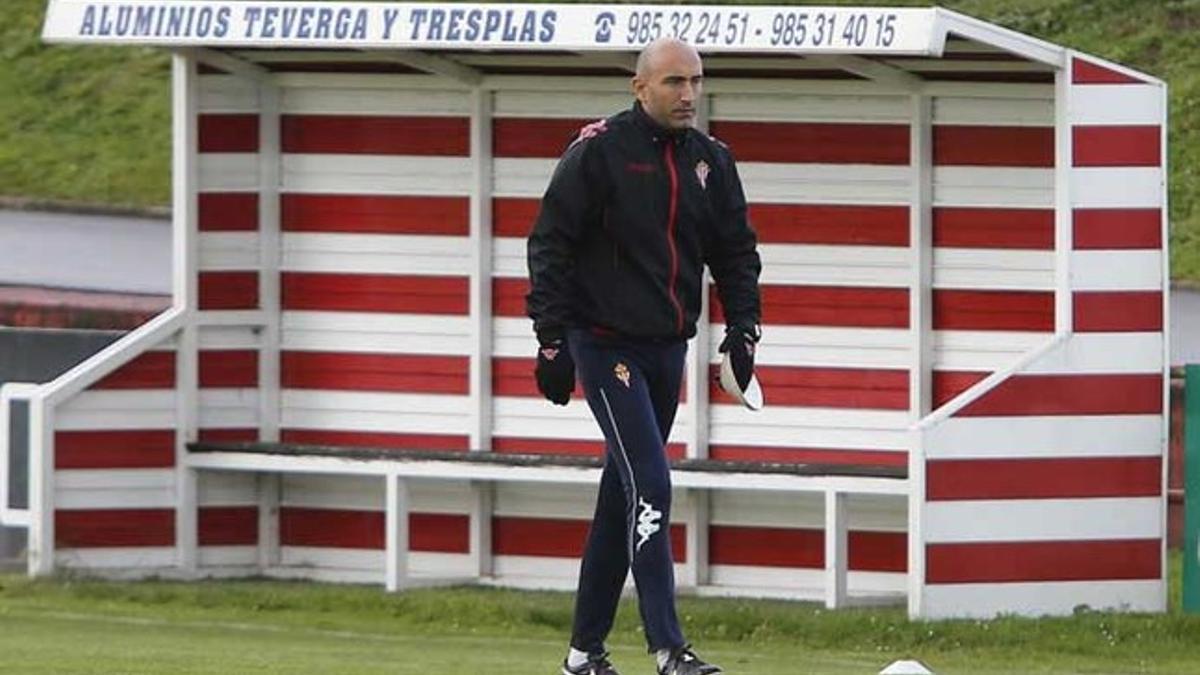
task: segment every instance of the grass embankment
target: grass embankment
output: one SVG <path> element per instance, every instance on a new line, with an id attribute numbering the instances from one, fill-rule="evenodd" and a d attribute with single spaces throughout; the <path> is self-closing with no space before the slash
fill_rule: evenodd
<path id="1" fill-rule="evenodd" d="M 553 672 L 570 631 L 571 595 L 473 588 L 411 591 L 390 596 L 373 587 L 263 581 L 121 583 L 72 579 L 33 581 L 12 575 L 0 577 L 0 673 L 324 673 L 521 674 Z M 1052 619 L 1001 618 L 989 621 L 909 622 L 900 608 L 827 611 L 811 604 L 768 601 L 682 598 L 679 607 L 689 638 L 735 675 L 793 675 L 801 673 L 875 673 L 892 660 L 918 657 L 938 673 L 1195 673 L 1200 660 L 1200 617 L 1179 615 L 1124 615 L 1081 611 L 1072 617 Z M 633 600 L 624 601 L 609 645 L 624 672 L 650 672 Z"/>
<path id="2" fill-rule="evenodd" d="M 46 0 L 5 0 L 0 14 L 0 195 L 138 206 L 161 205 L 169 203 L 169 60 L 163 52 L 146 48 L 46 47 L 38 41 Z M 1165 79 L 1171 86 L 1170 124 L 1172 274 L 1176 279 L 1200 280 L 1200 0 L 944 0 L 939 4 L 1036 36 L 1127 64 Z M 880 4 L 862 0 L 823 0 L 817 4 L 858 4 L 929 5 L 933 0 L 889 0 Z"/>

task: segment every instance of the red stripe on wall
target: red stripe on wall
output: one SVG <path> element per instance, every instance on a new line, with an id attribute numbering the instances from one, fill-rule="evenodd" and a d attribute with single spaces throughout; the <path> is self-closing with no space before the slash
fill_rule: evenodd
<path id="1" fill-rule="evenodd" d="M 510 555 L 573 558 L 581 558 L 591 521 L 544 518 L 514 517 L 494 517 L 492 523 L 493 553 L 497 555 Z M 686 563 L 686 530 L 682 524 L 673 524 L 670 528 L 672 552 L 674 563 Z"/>
<path id="2" fill-rule="evenodd" d="M 759 366 L 754 369 L 764 390 L 764 397 L 773 405 L 863 409 L 907 410 L 909 406 L 909 373 L 905 370 L 771 366 Z M 719 367 L 714 365 L 710 367 L 710 398 L 715 403 L 735 403 L 731 396 L 723 391 L 718 384 Z"/>
<path id="3" fill-rule="evenodd" d="M 259 151 L 259 119 L 257 114 L 225 114 L 205 113 L 198 115 L 197 133 L 198 151 L 202 153 L 254 153 Z"/>
<path id="4" fill-rule="evenodd" d="M 908 460 L 907 452 L 902 449 L 891 451 L 877 450 L 803 448 L 779 448 L 760 446 L 713 444 L 709 446 L 709 457 L 713 460 L 763 462 L 789 464 L 821 464 L 855 466 L 876 466 L 899 467 L 907 466 Z"/>
<path id="5" fill-rule="evenodd" d="M 258 352 L 254 350 L 202 350 L 199 354 L 199 386 L 203 388 L 232 387 L 258 387 Z"/>
<path id="6" fill-rule="evenodd" d="M 284 272 L 282 276 L 282 305 L 285 310 L 310 310 L 400 313 L 424 313 L 444 315 L 466 315 L 469 307 L 468 282 L 466 277 Z"/>
<path id="7" fill-rule="evenodd" d="M 494 357 L 492 361 L 492 393 L 496 396 L 511 396 L 540 397 L 543 395 L 538 391 L 534 372 L 536 358 Z M 573 395 L 581 400 L 584 394 L 581 383 L 577 380 Z"/>
<path id="8" fill-rule="evenodd" d="M 176 378 L 176 354 L 172 351 L 149 351 L 138 356 L 92 385 L 91 389 L 153 389 L 174 388 Z"/>
<path id="9" fill-rule="evenodd" d="M 466 554 L 470 552 L 470 521 L 468 515 L 424 513 L 412 513 L 409 517 L 409 548 L 414 551 L 452 553 Z"/>
<path id="10" fill-rule="evenodd" d="M 1072 80 L 1074 84 L 1144 84 L 1142 80 L 1124 74 L 1089 61 L 1074 57 L 1072 61 Z"/>
<path id="11" fill-rule="evenodd" d="M 222 507 L 208 506 L 198 508 L 198 541 L 200 546 L 249 546 L 256 545 L 258 541 L 258 509 L 254 506 L 228 506 Z"/>
<path id="12" fill-rule="evenodd" d="M 848 569 L 859 571 L 903 573 L 907 571 L 907 537 L 906 533 L 862 531 L 853 531 L 848 534 L 847 559 Z"/>
<path id="13" fill-rule="evenodd" d="M 285 443 L 379 449 L 455 451 L 465 451 L 469 449 L 469 437 L 465 435 L 445 434 L 389 433 L 380 432 L 338 431 L 294 428 L 281 430 L 281 441 Z"/>
<path id="14" fill-rule="evenodd" d="M 258 428 L 200 428 L 198 432 L 198 441 L 204 443 L 251 443 L 260 441 Z"/>
<path id="15" fill-rule="evenodd" d="M 823 530 L 767 527 L 727 526 L 713 525 L 709 531 L 710 564 L 716 564 L 819 569 L 824 567 L 824 534 Z M 853 531 L 848 534 L 848 567 L 857 571 L 902 572 L 907 568 L 907 538 L 905 533 Z"/>
<path id="16" fill-rule="evenodd" d="M 527 454 L 602 457 L 605 451 L 605 442 L 600 440 L 554 439 L 511 437 L 492 437 L 492 451 L 498 454 Z M 682 443 L 668 443 L 666 449 L 668 459 L 675 460 L 682 459 L 686 453 L 686 445 Z"/>
<path id="17" fill-rule="evenodd" d="M 1161 374 L 1149 374 L 1015 375 L 960 411 L 959 416 L 1083 415 L 1158 414 L 1162 412 L 1163 387 Z"/>
<path id="18" fill-rule="evenodd" d="M 54 436 L 55 448 L 55 469 L 112 469 L 135 468 L 165 468 L 175 466 L 175 432 L 171 430 L 108 430 L 104 431 L 56 431 Z"/>
<path id="19" fill-rule="evenodd" d="M 281 115 L 281 137 L 282 151 L 286 153 L 312 153 L 437 156 L 469 156 L 469 119 L 462 117 L 324 115 Z"/>
<path id="20" fill-rule="evenodd" d="M 1074 209 L 1073 214 L 1073 247 L 1077 250 L 1102 249 L 1160 249 L 1162 241 L 1162 213 L 1160 209 Z"/>
<path id="21" fill-rule="evenodd" d="M 525 238 L 529 235 L 540 208 L 540 199 L 524 198 L 493 198 L 492 203 L 493 237 L 516 237 Z"/>
<path id="22" fill-rule="evenodd" d="M 1133 458 L 1013 459 L 930 460 L 925 466 L 925 496 L 931 501 L 979 500 L 1029 500 L 1095 497 L 1155 497 L 1162 495 L 1163 463 L 1161 458 L 1142 458 Z"/>
<path id="23" fill-rule="evenodd" d="M 203 232 L 226 231 L 258 231 L 258 209 L 259 205 L 257 193 L 225 193 L 203 192 L 198 194 L 198 229 Z"/>
<path id="24" fill-rule="evenodd" d="M 1073 145 L 1073 165 L 1080 167 L 1114 167 L 1127 166 L 1158 167 L 1161 162 L 1161 128 L 1157 126 L 1126 126 L 1078 125 L 1072 127 Z"/>
<path id="25" fill-rule="evenodd" d="M 317 232 L 467 236 L 469 232 L 469 199 L 464 197 L 306 194 L 281 194 L 281 228 L 289 232 Z"/>
<path id="26" fill-rule="evenodd" d="M 931 544 L 926 546 L 926 582 L 932 584 L 1073 581 L 1135 579 L 1158 579 L 1161 575 L 1161 539 L 1143 540 L 1020 542 Z"/>
<path id="27" fill-rule="evenodd" d="M 988 376 L 990 372 L 946 371 L 935 371 L 932 378 L 933 392 L 933 404 L 935 408 L 940 407 Z"/>
<path id="28" fill-rule="evenodd" d="M 57 548 L 147 547 L 175 545 L 175 515 L 173 509 L 120 509 L 68 510 L 58 509 L 54 514 L 55 542 Z"/>
<path id="29" fill-rule="evenodd" d="M 936 207 L 933 211 L 933 242 L 936 247 L 1054 250 L 1054 211 L 1049 209 L 942 207 Z"/>
<path id="30" fill-rule="evenodd" d="M 940 166 L 1053 167 L 1055 149 L 1053 127 L 1017 127 L 950 125 L 936 125 L 933 131 L 933 163 Z"/>
<path id="31" fill-rule="evenodd" d="M 760 289 L 763 309 L 762 324 L 902 328 L 908 328 L 908 290 L 904 288 L 862 288 L 822 286 L 762 285 Z M 724 323 L 723 307 L 713 286 L 710 294 L 712 322 Z"/>
<path id="32" fill-rule="evenodd" d="M 527 278 L 494 278 L 492 284 L 492 305 L 493 315 L 497 317 L 526 317 L 525 297 L 529 291 L 530 284 Z"/>
<path id="33" fill-rule="evenodd" d="M 296 546 L 362 549 L 385 549 L 385 514 L 381 511 L 341 510 L 292 507 L 282 507 L 279 512 L 280 542 L 282 546 Z"/>
<path id="34" fill-rule="evenodd" d="M 294 389 L 326 389 L 330 390 L 457 394 L 468 394 L 469 357 L 396 354 L 343 353 L 299 351 L 284 351 L 281 356 L 281 386 Z"/>
<path id="35" fill-rule="evenodd" d="M 908 165 L 910 155 L 909 126 L 897 124 L 859 124 L 711 121 L 710 133 L 736 149 L 739 161 L 746 162 Z"/>
<path id="36" fill-rule="evenodd" d="M 493 122 L 493 156 L 498 157 L 525 158 L 557 158 L 564 152 L 572 141 L 578 137 L 581 128 L 597 120 L 552 118 L 495 118 Z"/>
<path id="37" fill-rule="evenodd" d="M 784 243 L 850 245 L 909 246 L 909 208 L 902 206 L 882 206 L 751 204 L 747 215 L 755 229 L 760 243 Z"/>
<path id="38" fill-rule="evenodd" d="M 824 552 L 824 539 L 822 530 L 767 527 L 741 527 L 714 525 L 709 528 L 709 544 L 710 564 L 767 566 L 774 567 L 823 568 Z"/>
<path id="39" fill-rule="evenodd" d="M 1161 332 L 1163 328 L 1163 297 L 1160 291 L 1075 291 L 1072 297 L 1074 322 L 1074 330 L 1078 332 Z"/>
<path id="40" fill-rule="evenodd" d="M 280 529 L 281 545 L 298 546 L 381 550 L 385 548 L 386 536 L 385 530 L 386 522 L 384 511 L 375 511 L 282 507 L 280 511 Z M 466 515 L 446 514 L 409 513 L 409 550 L 430 552 L 463 553 L 469 552 L 469 521 Z"/>
<path id="41" fill-rule="evenodd" d="M 1086 457 L 1076 458 L 933 460 L 926 464 L 926 491 L 928 500 L 1051 499 L 1116 497 L 1152 497 L 1161 495 L 1162 464 L 1160 457 Z"/>
<path id="42" fill-rule="evenodd" d="M 200 271 L 198 282 L 199 308 L 203 310 L 224 310 L 255 309 L 259 308 L 259 281 L 257 271 Z"/>
<path id="43" fill-rule="evenodd" d="M 1054 330 L 1054 292 L 1028 291 L 1011 291 L 935 289 L 933 293 L 933 327 L 938 330 L 996 330 L 1049 332 Z"/>

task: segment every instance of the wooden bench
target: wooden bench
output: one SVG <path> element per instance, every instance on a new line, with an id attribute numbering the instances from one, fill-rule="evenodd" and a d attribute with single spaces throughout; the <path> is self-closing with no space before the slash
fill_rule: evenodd
<path id="1" fill-rule="evenodd" d="M 431 451 L 265 443 L 227 443 L 203 442 L 189 444 L 188 467 L 196 470 L 217 471 L 377 476 L 385 480 L 386 588 L 393 591 L 412 585 L 407 563 L 409 498 L 406 481 L 410 479 L 488 482 L 519 482 L 597 486 L 603 461 L 596 457 Z M 824 496 L 826 534 L 824 563 L 825 581 L 824 600 L 826 607 L 835 608 L 847 605 L 848 533 L 846 510 L 847 497 L 852 494 L 907 496 L 909 492 L 906 467 L 856 466 L 721 461 L 705 459 L 684 459 L 671 462 L 673 486 L 679 489 L 701 491 L 718 489 L 820 494 Z M 488 509 L 471 509 L 471 532 L 487 527 Z M 472 535 L 472 548 L 478 548 L 487 539 Z M 486 565 L 481 566 L 481 578 L 486 572 Z M 489 553 L 474 550 L 475 556 Z"/>

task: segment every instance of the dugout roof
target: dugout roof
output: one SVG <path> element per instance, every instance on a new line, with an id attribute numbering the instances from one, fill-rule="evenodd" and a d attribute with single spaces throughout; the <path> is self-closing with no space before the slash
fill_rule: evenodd
<path id="1" fill-rule="evenodd" d="M 271 71 L 434 73 L 472 86 L 491 76 L 540 74 L 628 76 L 641 45 L 658 36 L 678 36 L 696 45 L 706 56 L 706 74 L 711 78 L 864 80 L 910 85 L 925 81 L 1032 83 L 1052 83 L 1055 69 L 1065 64 L 1066 49 L 941 8 L 777 6 L 565 5 L 324 2 L 224 2 L 216 0 L 184 0 L 169 3 L 104 0 L 50 0 L 43 36 L 47 42 L 151 45 L 199 48 L 261 64 Z"/>

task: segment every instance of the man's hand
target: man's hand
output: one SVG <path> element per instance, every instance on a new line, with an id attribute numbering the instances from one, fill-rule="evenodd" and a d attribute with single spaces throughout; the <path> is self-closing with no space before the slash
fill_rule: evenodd
<path id="1" fill-rule="evenodd" d="M 757 327 L 752 327 L 731 325 L 726 328 L 726 335 L 719 347 L 719 352 L 729 354 L 730 362 L 736 382 L 741 390 L 745 391 L 753 375 L 756 346 L 761 334 Z"/>
<path id="2" fill-rule="evenodd" d="M 539 391 L 549 400 L 557 405 L 567 405 L 575 386 L 575 365 L 566 344 L 566 339 L 562 337 L 539 338 L 540 345 L 537 356 L 535 375 Z"/>

